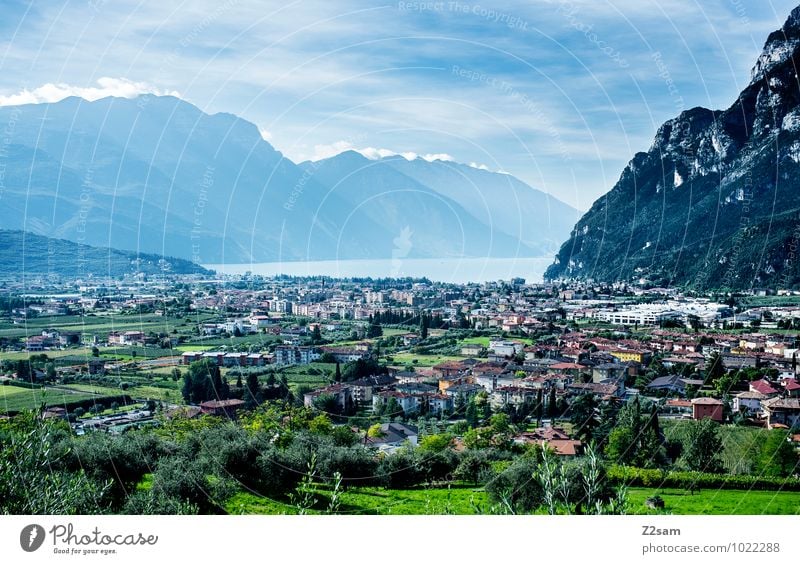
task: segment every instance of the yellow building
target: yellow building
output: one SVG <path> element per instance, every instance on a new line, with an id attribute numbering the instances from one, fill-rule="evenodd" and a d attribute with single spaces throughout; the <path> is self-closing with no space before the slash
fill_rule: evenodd
<path id="1" fill-rule="evenodd" d="M 652 356 L 650 351 L 624 349 L 610 350 L 611 355 L 623 362 L 635 361 L 641 364 L 647 364 Z"/>

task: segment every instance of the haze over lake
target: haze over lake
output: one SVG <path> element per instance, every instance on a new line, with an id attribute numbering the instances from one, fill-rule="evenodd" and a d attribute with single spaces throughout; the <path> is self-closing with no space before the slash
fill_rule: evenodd
<path id="1" fill-rule="evenodd" d="M 364 277 L 380 278 L 385 277 L 426 277 L 433 281 L 460 283 L 508 280 L 514 277 L 525 278 L 527 282 L 541 282 L 544 271 L 552 262 L 552 257 L 536 257 L 534 258 L 466 258 L 418 259 L 346 260 L 253 263 L 237 264 L 210 264 L 205 266 L 225 274 L 243 274 L 249 271 L 253 274 L 271 276 L 283 274 L 298 276 Z"/>

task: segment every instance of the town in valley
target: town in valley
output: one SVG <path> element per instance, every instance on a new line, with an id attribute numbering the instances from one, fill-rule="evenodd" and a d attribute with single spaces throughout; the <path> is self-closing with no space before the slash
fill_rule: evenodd
<path id="1" fill-rule="evenodd" d="M 522 279 L 458 285 L 421 279 L 340 279 L 248 275 L 143 275 L 103 279 L 36 278 L 2 283 L 0 334 L 0 433 L 44 419 L 55 429 L 44 439 L 65 452 L 57 464 L 65 475 L 85 466 L 80 476 L 108 512 L 299 513 L 718 513 L 796 513 L 800 507 L 800 372 L 798 368 L 800 293 L 789 289 L 701 293 L 641 284 L 574 282 L 529 283 Z M 179 476 L 180 461 L 198 459 L 196 470 Z M 92 456 L 109 458 L 95 468 L 84 463 Z"/>

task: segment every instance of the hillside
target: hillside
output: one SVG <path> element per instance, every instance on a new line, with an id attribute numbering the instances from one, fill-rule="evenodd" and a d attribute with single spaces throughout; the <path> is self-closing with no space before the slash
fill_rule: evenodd
<path id="1" fill-rule="evenodd" d="M 661 125 L 649 150 L 636 154 L 623 171 L 616 185 L 595 203 L 578 222 L 544 277 L 548 279 L 589 279 L 606 282 L 644 280 L 659 285 L 671 285 L 703 289 L 711 288 L 800 287 L 800 267 L 796 253 L 800 234 L 800 89 L 796 70 L 800 55 L 800 7 L 794 9 L 782 28 L 770 34 L 752 71 L 751 80 L 735 102 L 724 111 L 696 107 Z"/>
<path id="2" fill-rule="evenodd" d="M 141 273 L 150 275 L 167 273 L 178 274 L 212 274 L 210 271 L 186 260 L 149 254 L 141 254 L 113 249 L 82 245 L 62 239 L 54 239 L 20 231 L 0 230 L 0 277 L 45 276 L 79 277 L 102 276 L 120 277 L 129 274 Z"/>

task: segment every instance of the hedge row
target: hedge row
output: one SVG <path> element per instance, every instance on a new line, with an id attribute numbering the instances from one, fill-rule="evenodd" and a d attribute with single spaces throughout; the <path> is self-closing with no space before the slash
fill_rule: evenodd
<path id="1" fill-rule="evenodd" d="M 783 478 L 749 475 L 718 474 L 690 471 L 666 471 L 617 465 L 612 465 L 609 469 L 607 475 L 612 482 L 632 486 L 678 488 L 688 489 L 692 487 L 699 489 L 708 488 L 721 489 L 779 490 L 800 491 L 800 479 L 792 478 Z"/>
<path id="2" fill-rule="evenodd" d="M 14 379 L 15 380 L 6 380 L 3 382 L 4 384 L 23 388 L 30 389 L 40 389 L 44 387 L 41 383 L 37 383 Z"/>

